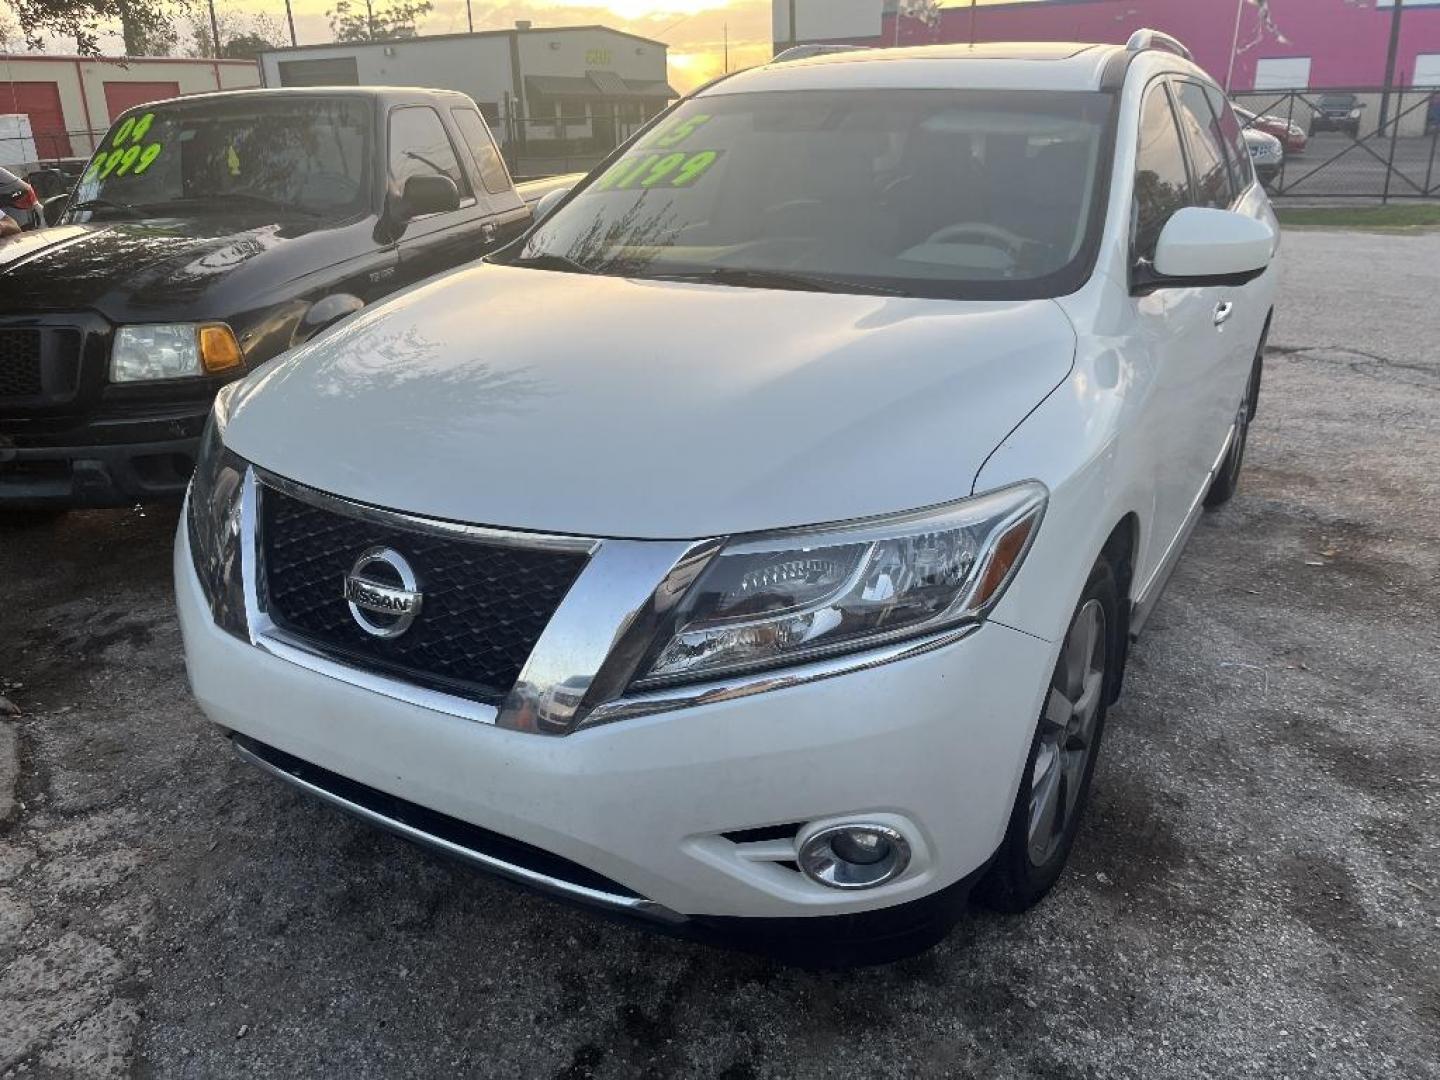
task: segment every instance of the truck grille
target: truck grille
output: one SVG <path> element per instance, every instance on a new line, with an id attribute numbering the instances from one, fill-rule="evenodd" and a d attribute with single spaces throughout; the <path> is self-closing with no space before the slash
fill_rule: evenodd
<path id="1" fill-rule="evenodd" d="M 260 521 L 266 612 L 279 628 L 336 660 L 397 677 L 413 684 L 498 706 L 513 686 L 542 632 L 588 560 L 583 554 L 502 545 L 458 534 L 444 534 L 394 519 L 379 521 L 371 514 L 353 514 L 266 486 L 261 489 Z M 378 546 L 393 548 L 412 565 L 424 601 L 414 624 L 400 637 L 379 639 L 359 628 L 343 595 L 343 581 L 363 551 Z"/>
<path id="2" fill-rule="evenodd" d="M 43 390 L 41 375 L 41 332 L 36 329 L 0 329 L 0 397 L 27 397 L 39 395 Z"/>
<path id="3" fill-rule="evenodd" d="M 81 336 L 79 330 L 24 327 L 0 327 L 0 400 L 64 399 L 73 396 L 78 382 Z"/>

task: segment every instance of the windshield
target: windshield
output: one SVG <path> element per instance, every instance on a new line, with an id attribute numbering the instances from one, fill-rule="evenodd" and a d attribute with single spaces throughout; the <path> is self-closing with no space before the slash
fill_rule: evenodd
<path id="1" fill-rule="evenodd" d="M 1104 93 L 869 89 L 710 95 L 685 103 L 527 238 L 508 261 L 636 277 L 683 277 L 734 284 L 753 284 L 943 297 L 1014 298 L 1060 295 L 1081 285 L 1093 253 L 1105 179 L 1113 99 Z"/>
<path id="2" fill-rule="evenodd" d="M 171 104 L 129 113 L 109 132 L 91 161 L 71 200 L 72 213 L 119 217 L 141 210 L 161 212 L 189 204 L 202 213 L 261 205 L 279 212 L 315 217 L 340 217 L 356 212 L 365 205 L 371 124 L 369 102 L 353 99 L 274 97 L 260 94 L 222 101 Z"/>

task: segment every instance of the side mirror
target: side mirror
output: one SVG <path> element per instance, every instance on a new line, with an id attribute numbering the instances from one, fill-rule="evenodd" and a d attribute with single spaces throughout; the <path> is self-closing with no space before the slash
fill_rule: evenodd
<path id="1" fill-rule="evenodd" d="M 532 211 L 533 224 L 538 224 L 550 215 L 558 205 L 574 188 L 565 187 L 553 190 L 547 193 L 536 202 Z"/>
<path id="2" fill-rule="evenodd" d="M 63 193 L 46 198 L 42 203 L 42 215 L 45 225 L 50 226 L 58 224 L 68 206 L 71 197 L 69 193 Z"/>
<path id="3" fill-rule="evenodd" d="M 412 175 L 405 183 L 402 194 L 402 219 L 407 220 L 421 216 L 458 210 L 460 203 L 459 191 L 454 181 L 444 175 Z"/>
<path id="4" fill-rule="evenodd" d="M 1137 266 L 1134 276 L 1134 292 L 1143 293 L 1166 287 L 1236 286 L 1258 277 L 1270 264 L 1276 244 L 1276 233 L 1269 224 L 1243 214 L 1210 208 L 1188 207 L 1175 212 L 1161 231 L 1153 263 Z"/>

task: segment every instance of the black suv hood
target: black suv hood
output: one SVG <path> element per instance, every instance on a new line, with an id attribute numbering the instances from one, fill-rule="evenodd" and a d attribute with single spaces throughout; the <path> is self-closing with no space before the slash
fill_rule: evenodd
<path id="1" fill-rule="evenodd" d="M 113 322 L 178 321 L 228 317 L 236 311 L 253 307 L 264 295 L 306 273 L 343 260 L 353 248 L 357 254 L 370 245 L 371 225 L 363 222 L 340 227 L 268 220 L 251 215 L 200 219 L 176 217 L 65 226 L 41 230 L 0 245 L 0 314 L 14 315 L 50 310 L 95 310 Z"/>

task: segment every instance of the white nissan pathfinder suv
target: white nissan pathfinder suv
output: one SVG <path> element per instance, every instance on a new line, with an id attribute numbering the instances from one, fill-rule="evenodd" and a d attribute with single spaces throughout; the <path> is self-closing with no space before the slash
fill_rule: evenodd
<path id="1" fill-rule="evenodd" d="M 220 392 L 178 535 L 174 568 L 190 678 L 200 705 L 247 759 L 335 805 L 514 880 L 685 933 L 732 935 L 843 963 L 914 951 L 943 935 L 970 892 L 1008 912 L 1033 906 L 1057 880 L 1075 839 L 1129 641 L 1149 616 L 1199 514 L 1236 490 L 1275 290 L 1277 226 L 1226 98 L 1176 42 L 1147 30 L 1122 46 L 1035 44 L 849 52 L 756 69 L 721 80 L 677 105 L 568 195 L 509 251 L 363 312 Z"/>

